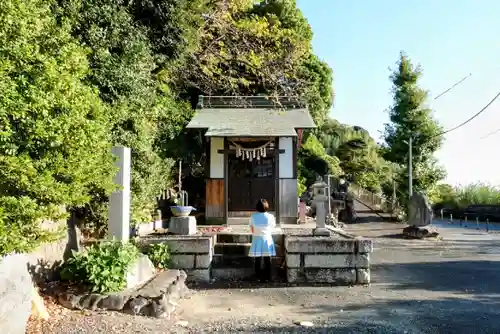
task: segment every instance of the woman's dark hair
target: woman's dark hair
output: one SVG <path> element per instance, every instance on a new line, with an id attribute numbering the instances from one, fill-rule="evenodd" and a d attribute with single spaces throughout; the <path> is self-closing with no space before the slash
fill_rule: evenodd
<path id="1" fill-rule="evenodd" d="M 266 199 L 261 199 L 257 201 L 256 205 L 256 209 L 257 211 L 262 213 L 266 212 L 269 208 L 269 205 Z"/>

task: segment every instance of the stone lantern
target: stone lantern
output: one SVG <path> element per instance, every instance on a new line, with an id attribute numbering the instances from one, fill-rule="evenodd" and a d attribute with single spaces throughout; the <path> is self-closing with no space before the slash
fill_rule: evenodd
<path id="1" fill-rule="evenodd" d="M 328 186 L 325 182 L 320 179 L 318 179 L 311 187 L 313 191 L 312 206 L 316 206 L 316 227 L 312 233 L 316 236 L 330 236 L 330 230 L 326 228 L 327 211 L 326 207 L 330 194 L 328 194 Z"/>

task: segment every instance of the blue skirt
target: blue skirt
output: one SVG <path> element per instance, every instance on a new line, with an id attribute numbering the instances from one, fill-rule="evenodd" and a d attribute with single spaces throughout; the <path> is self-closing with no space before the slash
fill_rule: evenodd
<path id="1" fill-rule="evenodd" d="M 259 236 L 252 236 L 252 242 L 249 254 L 250 257 L 261 257 L 276 256 L 276 252 L 274 242 L 272 237 Z"/>

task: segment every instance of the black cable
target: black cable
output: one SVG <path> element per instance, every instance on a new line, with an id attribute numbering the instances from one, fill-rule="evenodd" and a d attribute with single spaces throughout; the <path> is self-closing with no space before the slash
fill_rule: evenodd
<path id="1" fill-rule="evenodd" d="M 456 83 L 452 86 L 450 87 L 446 90 L 436 96 L 433 100 L 436 100 L 444 95 L 463 82 L 467 79 L 473 74 L 471 73 L 469 73 L 469 74 Z"/>
<path id="2" fill-rule="evenodd" d="M 432 138 L 444 135 L 457 129 L 465 125 L 477 117 L 481 114 L 488 108 L 492 105 L 491 104 L 500 97 L 500 92 L 496 94 L 496 95 L 491 101 L 478 112 L 468 119 L 460 124 L 452 128 L 442 132 L 430 138 Z"/>
<path id="3" fill-rule="evenodd" d="M 500 132 L 500 128 L 496 130 L 491 132 L 484 136 L 479 139 L 484 139 L 489 137 L 495 134 Z"/>

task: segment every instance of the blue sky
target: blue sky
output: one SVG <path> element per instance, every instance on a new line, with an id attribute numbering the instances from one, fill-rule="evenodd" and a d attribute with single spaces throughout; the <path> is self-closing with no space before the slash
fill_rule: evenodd
<path id="1" fill-rule="evenodd" d="M 435 112 L 435 116 L 447 130 L 467 119 L 489 102 L 500 90 L 499 80 L 500 72 L 500 0 L 426 0 L 402 2 L 395 0 L 296 0 L 311 25 L 314 33 L 313 45 L 316 54 L 330 65 L 334 72 L 335 105 L 330 115 L 344 123 L 362 126 L 378 139 L 384 123 L 388 121 L 386 110 L 392 103 L 390 92 L 391 84 L 388 78 L 401 50 L 405 51 L 415 63 L 419 63 L 424 71 L 421 86 L 430 92 L 429 104 Z M 500 185 L 500 132 L 485 139 L 480 138 L 500 128 L 500 98 L 478 118 L 446 136 L 443 148 L 435 155 L 448 171 L 447 181 L 453 184 L 462 184 L 481 181 Z M 435 101 L 431 99 L 470 73 L 470 77 L 456 88 Z"/>

